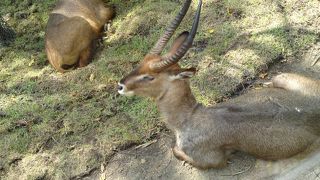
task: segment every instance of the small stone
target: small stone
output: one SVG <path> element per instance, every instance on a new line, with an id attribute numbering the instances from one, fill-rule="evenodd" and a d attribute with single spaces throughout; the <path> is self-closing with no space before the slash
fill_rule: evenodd
<path id="1" fill-rule="evenodd" d="M 141 159 L 141 164 L 143 164 L 147 161 L 145 159 Z"/>
<path id="2" fill-rule="evenodd" d="M 95 79 L 95 75 L 92 73 L 89 78 L 90 81 L 93 81 Z"/>
<path id="3" fill-rule="evenodd" d="M 105 171 L 105 164 L 103 163 L 101 163 L 100 167 L 100 171 L 103 172 Z"/>
<path id="4" fill-rule="evenodd" d="M 7 115 L 5 112 L 1 111 L 0 112 L 0 117 L 6 117 Z"/>
<path id="5" fill-rule="evenodd" d="M 6 22 L 9 21 L 12 15 L 11 13 L 7 13 L 7 14 L 3 16 L 3 20 Z"/>
<path id="6" fill-rule="evenodd" d="M 19 120 L 15 122 L 15 125 L 18 127 L 23 127 L 28 126 L 28 122 L 25 120 Z"/>

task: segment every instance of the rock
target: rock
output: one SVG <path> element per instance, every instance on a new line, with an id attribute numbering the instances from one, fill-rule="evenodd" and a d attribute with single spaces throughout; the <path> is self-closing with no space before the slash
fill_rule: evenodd
<path id="1" fill-rule="evenodd" d="M 12 16 L 12 14 L 10 13 L 8 13 L 3 16 L 3 20 L 6 22 L 9 21 Z"/>
<path id="2" fill-rule="evenodd" d="M 0 115 L 1 119 L 2 117 L 6 117 L 8 115 L 6 113 L 0 110 Z"/>
<path id="3" fill-rule="evenodd" d="M 27 12 L 19 11 L 20 12 L 16 12 L 14 16 L 16 19 L 26 19 L 27 18 L 29 14 Z"/>
<path id="4" fill-rule="evenodd" d="M 145 159 L 141 159 L 141 164 L 147 163 L 146 162 L 146 160 Z"/>

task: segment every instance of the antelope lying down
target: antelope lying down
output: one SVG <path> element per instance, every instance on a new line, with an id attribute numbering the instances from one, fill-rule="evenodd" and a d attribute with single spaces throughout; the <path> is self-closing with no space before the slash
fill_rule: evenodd
<path id="1" fill-rule="evenodd" d="M 181 11 L 152 50 L 147 54 L 138 67 L 120 81 L 118 89 L 119 93 L 125 95 L 140 95 L 154 98 L 167 126 L 175 133 L 176 141 L 173 152 L 176 157 L 189 163 L 199 168 L 221 167 L 226 165 L 229 153 L 234 150 L 240 150 L 264 159 L 271 160 L 286 158 L 303 151 L 320 139 L 320 81 L 311 79 L 295 74 L 282 74 L 275 77 L 272 82 L 273 87 L 259 90 L 253 90 L 244 95 L 212 107 L 205 107 L 197 103 L 191 91 L 188 79 L 195 74 L 195 68 L 183 69 L 177 63 L 190 47 L 194 38 L 198 24 L 201 7 L 201 0 L 199 3 L 192 29 L 190 33 L 184 32 L 175 40 L 169 53 L 163 56 L 159 54 L 180 23 L 190 4 L 191 0 L 187 0 Z"/>
<path id="2" fill-rule="evenodd" d="M 101 36 L 102 27 L 113 17 L 114 13 L 112 9 L 104 7 L 104 3 L 100 0 L 60 0 L 53 11 L 51 13 L 47 25 L 45 43 L 47 56 L 49 61 L 55 69 L 61 72 L 67 71 L 75 67 L 82 67 L 88 64 L 92 55 L 94 41 Z"/>

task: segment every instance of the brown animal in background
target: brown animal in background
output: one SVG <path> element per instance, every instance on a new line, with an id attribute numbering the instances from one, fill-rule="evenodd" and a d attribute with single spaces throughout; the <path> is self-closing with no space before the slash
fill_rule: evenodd
<path id="1" fill-rule="evenodd" d="M 160 38 L 157 44 L 134 70 L 119 82 L 118 93 L 125 95 L 138 95 L 151 97 L 155 100 L 167 126 L 174 132 L 176 139 L 173 152 L 176 157 L 189 163 L 199 168 L 225 167 L 230 152 L 237 150 L 246 152 L 260 158 L 268 160 L 273 160 L 290 157 L 305 150 L 313 144 L 318 143 L 320 139 L 320 98 L 318 92 L 320 92 L 320 81 L 311 79 L 295 74 L 282 74 L 275 77 L 272 83 L 273 87 L 250 91 L 246 94 L 212 107 L 205 107 L 197 102 L 191 91 L 188 79 L 195 74 L 195 68 L 183 69 L 177 63 L 190 47 L 194 38 L 198 24 L 201 5 L 200 0 L 191 33 L 184 32 L 175 40 L 169 53 L 163 56 L 159 54 L 183 17 L 190 1 L 186 1 L 183 9 L 165 33 L 164 38 Z"/>
<path id="2" fill-rule="evenodd" d="M 47 25 L 45 42 L 47 57 L 54 68 L 61 72 L 67 71 L 76 67 L 82 67 L 88 64 L 92 55 L 94 42 L 102 35 L 103 26 L 114 17 L 114 12 L 112 8 L 107 8 L 101 0 L 60 0 L 53 11 L 51 13 Z"/>

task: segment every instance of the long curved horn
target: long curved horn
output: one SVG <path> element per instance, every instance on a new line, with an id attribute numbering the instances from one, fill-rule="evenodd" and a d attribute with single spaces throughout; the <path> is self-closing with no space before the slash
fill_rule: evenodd
<path id="1" fill-rule="evenodd" d="M 160 61 L 156 63 L 150 64 L 150 68 L 155 70 L 162 69 L 176 63 L 177 62 L 182 58 L 192 45 L 194 37 L 195 37 L 197 30 L 199 22 L 201 9 L 202 4 L 202 0 L 199 0 L 199 1 L 196 14 L 195 15 L 194 20 L 191 31 L 190 33 L 186 39 L 182 44 L 180 47 L 173 55 L 163 56 L 161 61 Z"/>
<path id="2" fill-rule="evenodd" d="M 172 36 L 175 31 L 180 24 L 183 18 L 187 12 L 190 6 L 191 2 L 191 0 L 186 0 L 182 8 L 179 13 L 175 18 L 170 24 L 167 28 L 165 32 L 162 37 L 158 40 L 154 47 L 153 47 L 149 53 L 150 54 L 160 55 L 164 48 L 167 43 Z"/>

